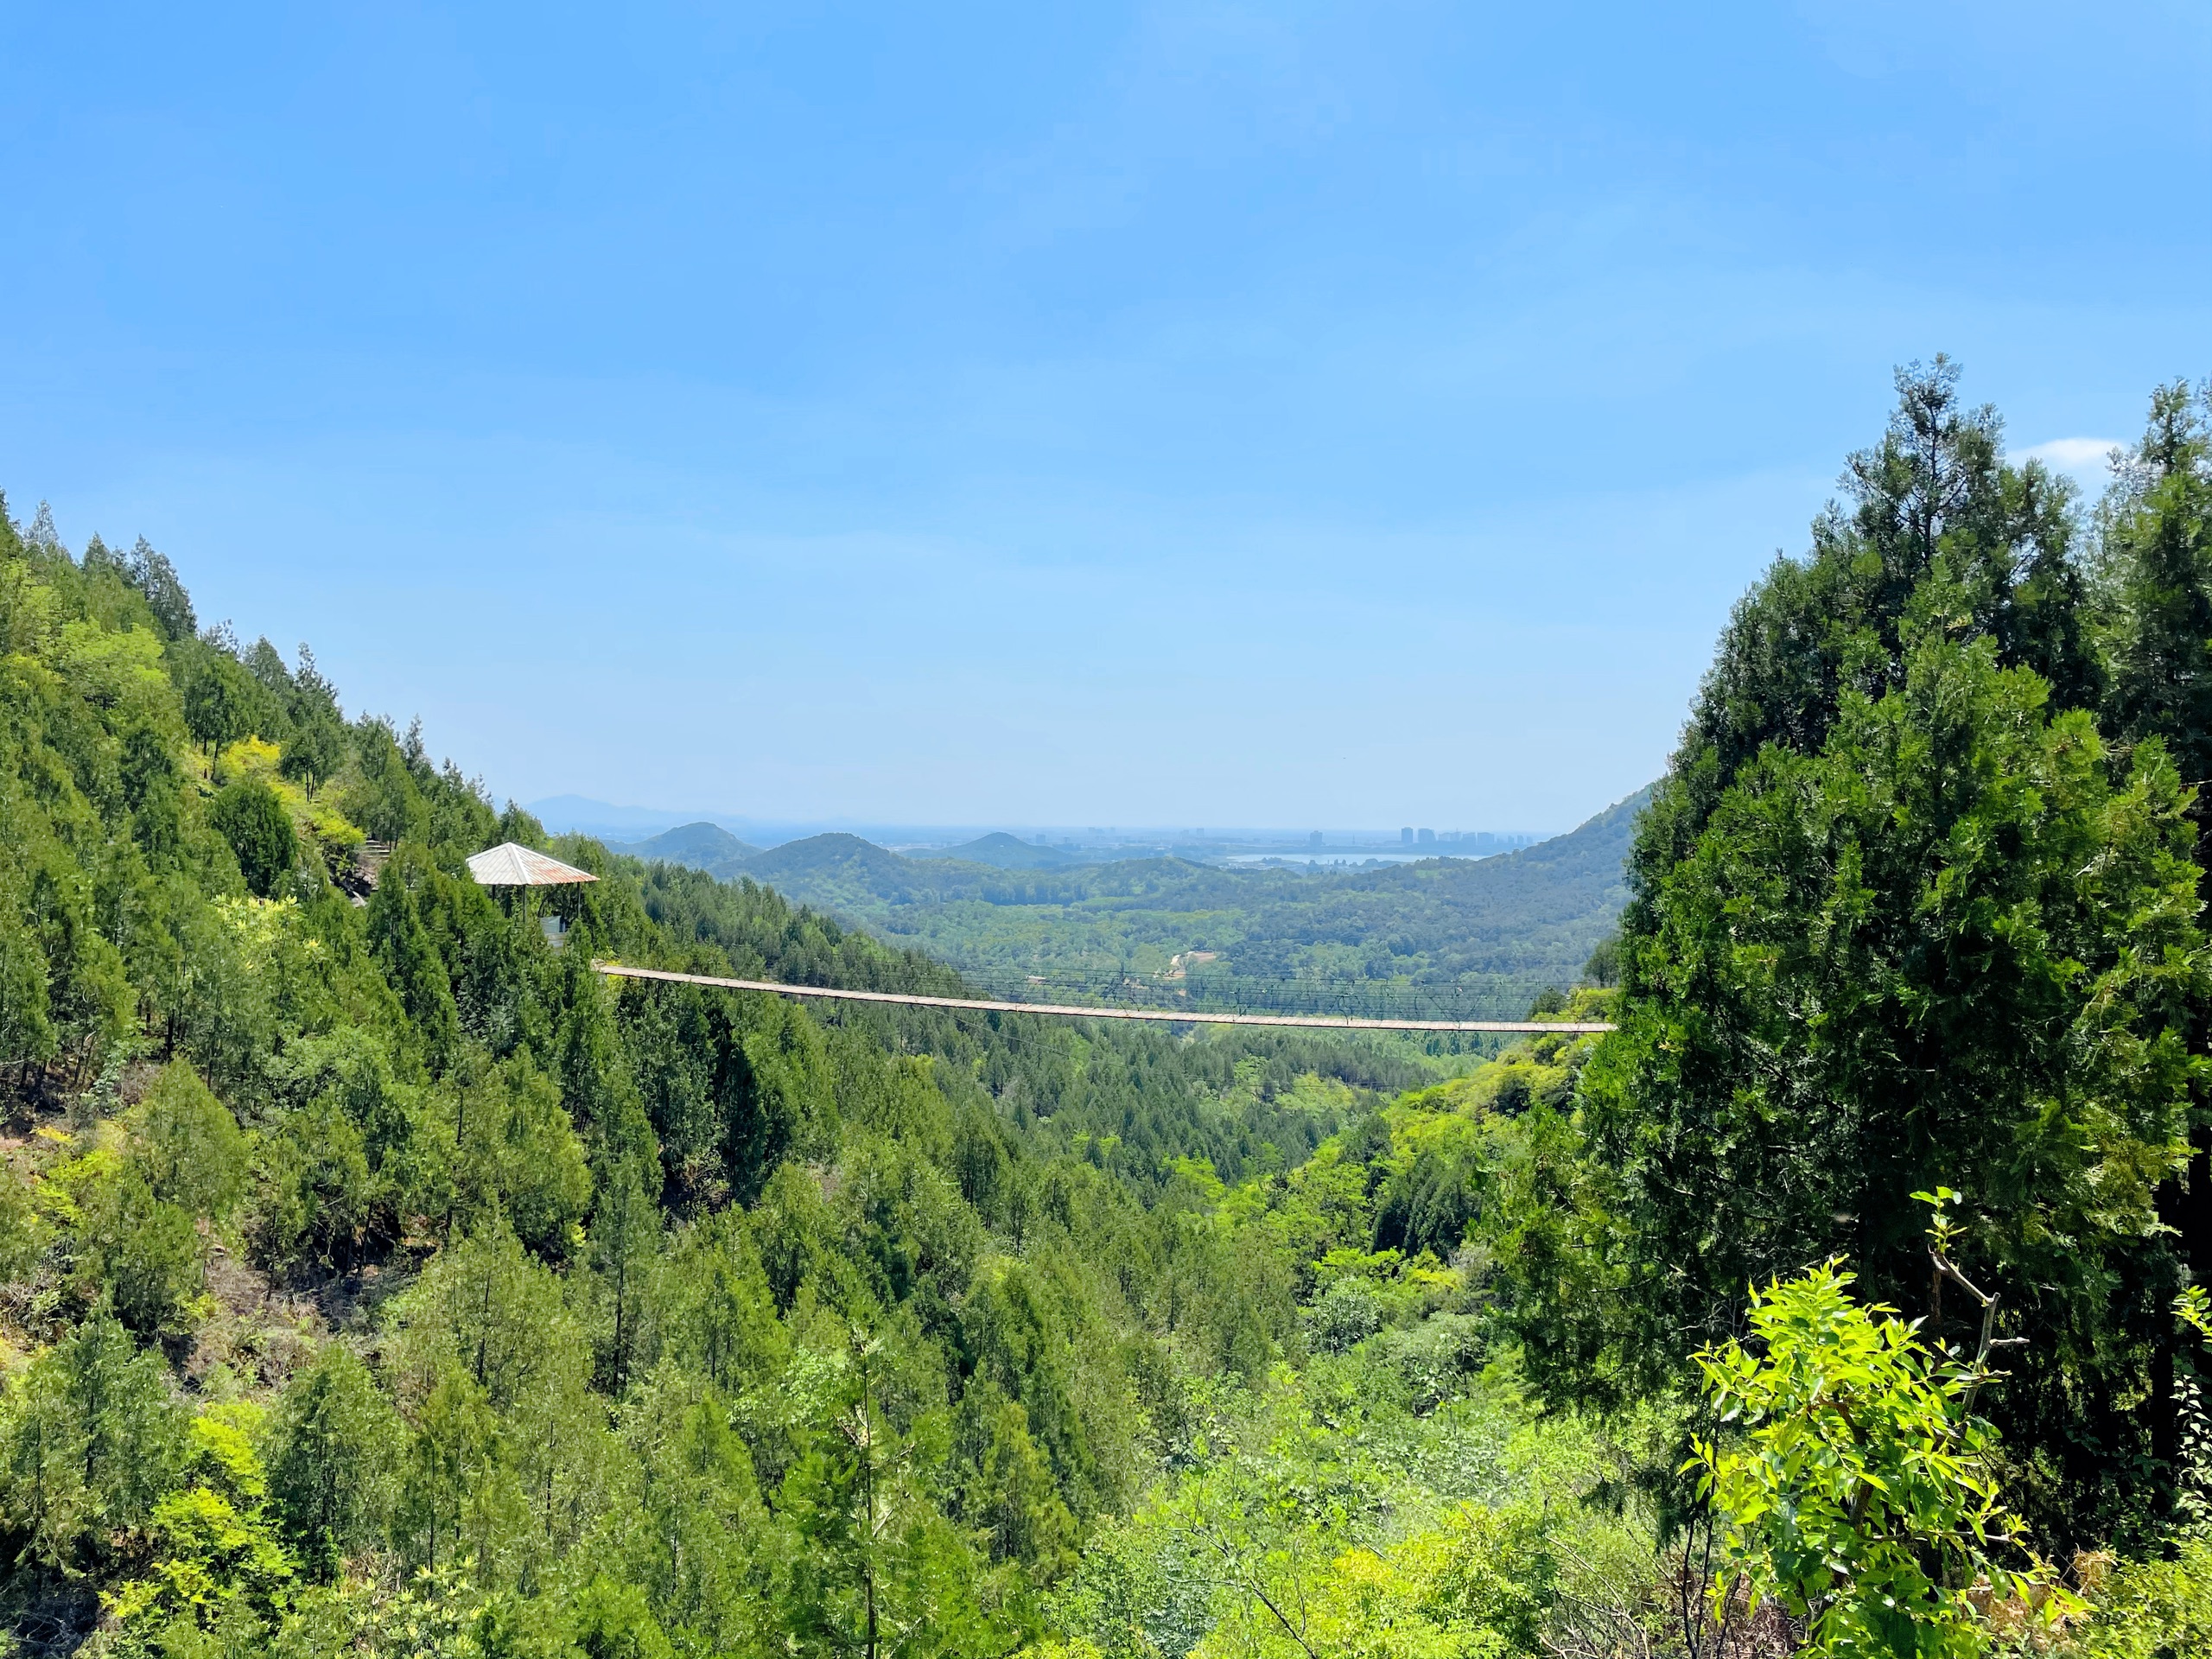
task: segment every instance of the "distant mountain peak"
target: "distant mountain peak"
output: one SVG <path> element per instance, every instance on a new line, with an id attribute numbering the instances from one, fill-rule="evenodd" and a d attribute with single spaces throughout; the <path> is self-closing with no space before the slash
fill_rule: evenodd
<path id="1" fill-rule="evenodd" d="M 1094 861 L 1061 849 L 1025 842 L 1006 831 L 992 832 L 970 842 L 916 856 L 934 860 L 954 860 L 1009 869 L 1059 868 Z"/>
<path id="2" fill-rule="evenodd" d="M 902 868 L 906 862 L 899 855 L 849 832 L 830 831 L 784 843 L 750 860 L 748 872 L 757 877 L 790 871 L 806 871 L 853 864 L 872 868 Z"/>
<path id="3" fill-rule="evenodd" d="M 700 821 L 676 827 L 637 842 L 611 843 L 615 850 L 646 861 L 658 861 L 697 868 L 722 878 L 734 872 L 734 867 L 758 855 L 760 850 L 710 822 Z"/>

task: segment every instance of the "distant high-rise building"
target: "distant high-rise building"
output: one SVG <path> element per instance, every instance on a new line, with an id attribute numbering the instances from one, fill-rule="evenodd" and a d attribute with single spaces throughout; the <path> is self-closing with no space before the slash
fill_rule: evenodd
<path id="1" fill-rule="evenodd" d="M 1306 844 L 1309 847 L 1319 847 L 1321 843 L 1321 832 L 1317 829 L 1313 834 L 1306 837 Z"/>
<path id="2" fill-rule="evenodd" d="M 1403 827 L 1401 832 L 1402 844 L 1409 846 L 1414 844 L 1415 832 L 1413 827 Z"/>
<path id="3" fill-rule="evenodd" d="M 1433 829 L 1423 828 L 1419 830 L 1417 837 L 1419 843 L 1426 845 L 1435 844 L 1436 834 Z"/>

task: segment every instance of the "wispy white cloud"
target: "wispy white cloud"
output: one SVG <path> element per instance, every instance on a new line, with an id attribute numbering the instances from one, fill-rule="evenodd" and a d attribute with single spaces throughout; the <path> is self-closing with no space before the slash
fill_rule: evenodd
<path id="1" fill-rule="evenodd" d="M 2113 450 L 2127 448 L 2123 441 L 2106 438 L 2068 437 L 2051 440 L 2014 453 L 2012 458 L 2018 460 L 2037 459 L 2062 472 L 2076 473 L 2103 467 Z"/>

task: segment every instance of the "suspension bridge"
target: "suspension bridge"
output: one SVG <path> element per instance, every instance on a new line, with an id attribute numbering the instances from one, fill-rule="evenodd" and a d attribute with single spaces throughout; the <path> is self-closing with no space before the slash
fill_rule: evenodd
<path id="1" fill-rule="evenodd" d="M 1167 1024 L 1203 1024 L 1417 1033 L 1594 1034 L 1615 1030 L 1611 1022 L 1552 1020 L 1449 1020 L 1100 1006 L 974 999 L 844 988 L 683 973 L 594 960 L 593 969 L 607 976 L 772 994 L 799 998 L 906 1005 L 976 1013 L 1007 1013 L 1089 1019 L 1114 1019 Z"/>

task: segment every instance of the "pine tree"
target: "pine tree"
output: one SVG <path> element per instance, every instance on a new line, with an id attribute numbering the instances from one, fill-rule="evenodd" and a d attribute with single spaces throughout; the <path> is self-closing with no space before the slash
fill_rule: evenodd
<path id="1" fill-rule="evenodd" d="M 310 1573 L 327 1580 L 346 1556 L 374 1540 L 385 1517 L 399 1425 L 364 1363 L 341 1342 L 331 1341 L 291 1380 L 279 1402 L 272 1428 L 273 1448 L 266 1467 L 269 1494 L 288 1537 Z"/>
<path id="2" fill-rule="evenodd" d="M 600 1311 L 601 1352 L 600 1375 L 609 1392 L 619 1399 L 630 1386 L 661 1236 L 658 1204 L 658 1161 L 641 1150 L 628 1150 L 604 1158 L 591 1229 L 591 1258 Z"/>

